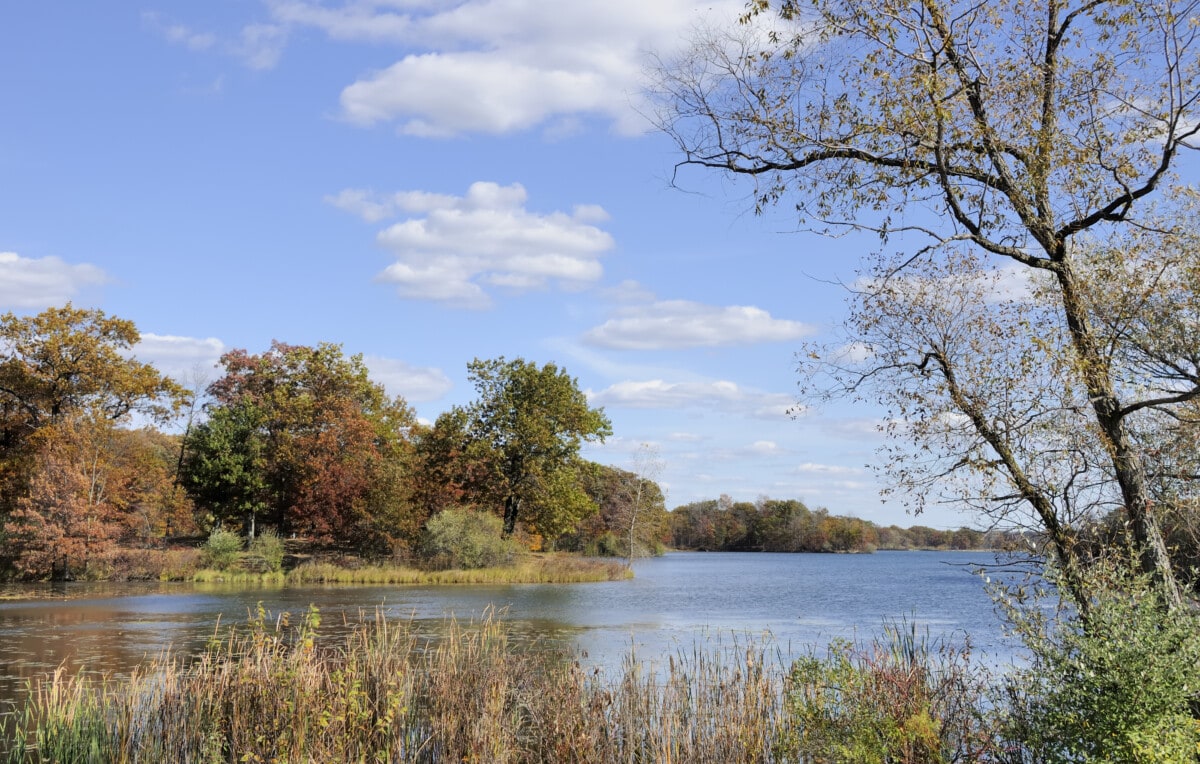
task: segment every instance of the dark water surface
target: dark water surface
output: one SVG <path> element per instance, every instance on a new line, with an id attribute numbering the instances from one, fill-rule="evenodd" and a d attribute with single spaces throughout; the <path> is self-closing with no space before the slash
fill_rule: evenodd
<path id="1" fill-rule="evenodd" d="M 244 624 L 259 602 L 274 615 L 286 611 L 297 617 L 313 605 L 320 609 L 323 633 L 337 633 L 345 623 L 378 610 L 411 620 L 418 629 L 435 636 L 451 616 L 462 622 L 481 618 L 490 607 L 502 610 L 516 640 L 586 653 L 587 660 L 614 667 L 633 649 L 640 659 L 653 660 L 712 641 L 770 640 L 786 659 L 837 637 L 871 637 L 887 620 L 904 619 L 935 636 L 961 641 L 966 632 L 987 663 L 1003 666 L 1018 652 L 1003 636 L 999 620 L 979 578 L 970 571 L 970 564 L 992 562 L 988 553 L 922 552 L 882 552 L 870 555 L 731 553 L 676 553 L 636 563 L 634 580 L 572 585 L 410 586 L 248 588 L 206 584 L 77 584 L 7 587 L 0 602 L 0 701 L 12 699 L 24 679 L 53 671 L 57 666 L 118 675 L 169 648 L 180 654 L 198 651 L 219 627 Z"/>

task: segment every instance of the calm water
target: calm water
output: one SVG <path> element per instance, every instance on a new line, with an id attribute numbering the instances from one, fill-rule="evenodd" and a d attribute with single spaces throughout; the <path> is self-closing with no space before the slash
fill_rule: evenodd
<path id="1" fill-rule="evenodd" d="M 303 613 L 311 603 L 321 609 L 323 631 L 336 631 L 342 622 L 379 610 L 409 619 L 433 636 L 451 615 L 462 622 L 481 617 L 489 607 L 502 608 L 518 640 L 577 650 L 601 665 L 616 665 L 634 648 L 639 658 L 652 660 L 711 640 L 770 639 L 786 657 L 839 637 L 867 637 L 879 631 L 885 620 L 904 618 L 937 636 L 960 640 L 965 632 L 990 664 L 1006 664 L 1017 652 L 1006 640 L 981 580 L 970 572 L 970 563 L 992 561 L 986 553 L 883 552 L 870 555 L 679 553 L 637 562 L 635 580 L 577 585 L 520 585 L 453 587 L 317 587 L 254 589 L 185 584 L 75 584 L 6 589 L 9 600 L 0 601 L 0 700 L 9 699 L 24 678 L 54 670 L 58 665 L 119 674 L 170 646 L 177 651 L 197 651 L 220 624 L 242 624 L 260 600 L 270 612 Z"/>

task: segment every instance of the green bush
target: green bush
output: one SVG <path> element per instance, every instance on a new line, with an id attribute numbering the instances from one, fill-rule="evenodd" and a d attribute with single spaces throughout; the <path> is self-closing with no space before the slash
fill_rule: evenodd
<path id="1" fill-rule="evenodd" d="M 456 568 L 471 569 L 497 566 L 511 563 L 518 550 L 516 543 L 502 537 L 502 524 L 499 518 L 491 514 L 465 509 L 452 509 L 441 512 L 427 522 L 422 544 L 422 551 L 427 564 L 436 568 Z"/>
<path id="2" fill-rule="evenodd" d="M 233 565 L 239 557 L 243 548 L 243 540 L 238 534 L 218 528 L 213 530 L 203 547 L 204 564 L 208 567 L 223 570 Z"/>
<path id="3" fill-rule="evenodd" d="M 970 665 L 968 648 L 958 648 L 919 637 L 914 626 L 889 625 L 882 640 L 867 645 L 835 640 L 826 657 L 811 656 L 797 660 L 792 666 L 785 699 L 793 736 L 776 754 L 784 760 L 840 762 L 844 764 L 925 764 L 929 762 L 976 762 L 993 760 L 996 744 L 987 703 L 988 674 Z"/>
<path id="4" fill-rule="evenodd" d="M 285 552 L 283 541 L 272 528 L 261 532 L 250 544 L 249 552 L 262 558 L 270 572 L 279 572 L 282 568 L 282 563 Z"/>
<path id="5" fill-rule="evenodd" d="M 1033 656 L 1032 665 L 1007 679 L 1008 738 L 1025 750 L 1039 752 L 1037 761 L 1052 764 L 1086 761 L 1127 762 L 1131 764 L 1162 764 L 1200 761 L 1200 729 L 1193 711 L 1200 697 L 1200 618 L 1190 610 L 1167 611 L 1159 594 L 1146 578 L 1123 576 L 1112 569 L 1093 575 L 1088 587 L 1093 593 L 1086 619 L 1062 616 L 1050 621 L 1036 602 L 1009 607 L 1009 617 Z"/>

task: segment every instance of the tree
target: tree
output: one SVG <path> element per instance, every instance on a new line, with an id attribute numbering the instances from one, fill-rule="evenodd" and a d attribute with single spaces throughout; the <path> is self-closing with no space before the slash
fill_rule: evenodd
<path id="1" fill-rule="evenodd" d="M 209 386 L 208 418 L 189 434 L 184 463 L 185 484 L 196 500 L 222 520 L 243 520 L 251 537 L 260 518 L 281 531 L 303 533 L 322 543 L 349 542 L 387 547 L 418 530 L 405 520 L 411 508 L 404 481 L 398 479 L 398 472 L 407 472 L 412 458 L 410 435 L 416 419 L 403 399 L 389 397 L 380 385 L 371 381 L 361 356 L 345 357 L 338 345 L 296 346 L 275 342 L 267 352 L 255 356 L 239 349 L 222 356 L 226 374 Z"/>
<path id="2" fill-rule="evenodd" d="M 183 482 L 189 494 L 197 504 L 210 512 L 214 521 L 244 523 L 250 536 L 254 535 L 258 518 L 268 511 L 269 479 L 265 455 L 266 443 L 262 435 L 265 417 L 259 408 L 249 403 L 212 408 L 206 420 L 190 428 L 186 439 L 185 458 L 181 464 Z"/>
<path id="3" fill-rule="evenodd" d="M 469 376 L 477 391 L 478 399 L 461 412 L 450 414 L 462 423 L 468 461 L 477 463 L 482 468 L 472 481 L 476 497 L 501 509 L 505 535 L 512 535 L 519 520 L 550 539 L 573 527 L 580 517 L 596 508 L 580 487 L 578 454 L 583 441 L 602 440 L 611 434 L 611 424 L 601 409 L 591 408 L 575 380 L 551 362 L 541 367 L 521 359 L 507 361 L 503 357 L 485 361 L 477 359 L 468 364 Z"/>
<path id="4" fill-rule="evenodd" d="M 638 448 L 633 459 L 631 474 L 625 489 L 629 499 L 618 518 L 626 536 L 628 564 L 632 565 L 633 561 L 648 543 L 652 550 L 656 535 L 661 536 L 661 522 L 654 522 L 661 519 L 665 510 L 665 497 L 657 482 L 665 466 L 657 446 L 643 442 Z"/>
<path id="5" fill-rule="evenodd" d="M 106 418 L 64 417 L 40 429 L 31 437 L 36 447 L 28 488 L 17 500 L 5 528 L 7 539 L 6 555 L 11 556 L 18 571 L 23 577 L 67 579 L 88 571 L 93 564 L 107 555 L 124 530 L 122 504 L 129 498 L 120 463 L 128 453 L 115 442 L 121 435 Z"/>
<path id="6" fill-rule="evenodd" d="M 132 322 L 107 315 L 100 310 L 76 309 L 69 304 L 59 308 L 50 308 L 35 316 L 21 317 L 9 312 L 0 317 L 0 470 L 3 480 L 4 509 L 11 509 L 11 501 L 23 492 L 32 451 L 26 448 L 30 437 L 41 429 L 78 415 L 114 423 L 124 421 L 133 411 L 162 422 L 186 404 L 187 391 L 150 365 L 137 361 L 130 353 L 141 337 Z"/>
<path id="7" fill-rule="evenodd" d="M 683 165 L 696 165 L 754 179 L 757 209 L 794 197 L 803 223 L 825 232 L 848 228 L 878 232 L 885 247 L 897 241 L 903 251 L 892 256 L 878 253 L 860 296 L 897 289 L 895 276 L 915 264 L 969 256 L 973 275 L 988 275 L 1000 261 L 1036 280 L 1042 320 L 1062 342 L 1040 347 L 1037 335 L 1015 331 L 998 339 L 964 338 L 964 360 L 995 354 L 1032 365 L 1040 379 L 1058 378 L 1071 392 L 1042 406 L 1024 399 L 1024 418 L 991 417 L 986 398 L 956 381 L 956 367 L 916 340 L 899 367 L 885 361 L 863 369 L 858 381 L 869 385 L 876 370 L 905 374 L 904 392 L 897 396 L 877 387 L 880 398 L 933 412 L 946 399 L 960 418 L 930 437 L 965 445 L 956 452 L 982 473 L 984 486 L 1007 483 L 997 503 L 1024 502 L 1053 538 L 1066 498 L 1051 475 L 1078 476 L 1073 493 L 1096 509 L 1115 496 L 1143 570 L 1157 582 L 1172 608 L 1181 600 L 1160 527 L 1152 452 L 1138 435 L 1140 420 L 1184 418 L 1200 392 L 1200 370 L 1189 350 L 1148 343 L 1162 352 L 1154 362 L 1164 374 L 1148 384 L 1130 384 L 1113 363 L 1121 359 L 1089 296 L 1115 287 L 1089 257 L 1104 240 L 1134 232 L 1155 243 L 1137 256 L 1148 263 L 1187 237 L 1181 225 L 1154 220 L 1148 204 L 1170 186 L 1175 162 L 1200 130 L 1196 2 L 1109 0 L 1001 0 L 985 4 L 943 0 L 824 0 L 816 2 L 753 0 L 740 34 L 702 40 L 691 56 L 663 67 L 663 126 L 684 151 Z M 1085 418 L 1097 448 L 1060 450 L 1061 463 L 1034 465 L 1048 480 L 1036 485 L 1020 453 L 1008 448 L 1011 421 L 1031 426 L 1015 440 L 1031 445 L 1066 411 Z M 1067 567 L 1077 561 L 1069 528 L 1052 544 Z M 1099 475 L 1112 490 L 1084 491 L 1082 484 Z M 901 333 L 921 322 L 915 314 L 895 325 Z M 909 340 L 902 334 L 888 338 L 895 350 Z M 1000 349 L 997 343 L 1012 336 L 1018 347 Z M 759 32 L 773 14 L 777 27 Z M 903 313 L 902 303 L 883 312 Z"/>
<path id="8" fill-rule="evenodd" d="M 582 519 L 573 532 L 558 540 L 558 547 L 595 555 L 624 556 L 631 561 L 635 557 L 658 553 L 671 538 L 671 519 L 666 510 L 663 491 L 650 475 L 654 464 L 640 466 L 635 458 L 634 466 L 646 470 L 642 474 L 590 461 L 581 472 L 583 488 L 598 510 Z"/>

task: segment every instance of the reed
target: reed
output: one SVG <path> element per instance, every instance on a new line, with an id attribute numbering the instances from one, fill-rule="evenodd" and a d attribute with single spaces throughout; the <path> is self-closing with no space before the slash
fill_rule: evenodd
<path id="1" fill-rule="evenodd" d="M 755 762 L 772 760 L 774 748 L 789 735 L 782 701 L 783 673 L 761 647 L 750 645 L 715 653 L 698 651 L 653 668 L 630 657 L 614 678 L 558 654 L 520 650 L 509 644 L 506 626 L 494 618 L 467 625 L 450 624 L 449 635 L 430 646 L 407 623 L 378 616 L 363 622 L 337 645 L 324 646 L 314 638 L 320 621 L 314 610 L 294 623 L 282 618 L 273 625 L 262 611 L 248 626 L 213 642 L 204 654 L 190 662 L 166 654 L 126 679 L 101 681 L 59 672 L 30 686 L 27 704 L 16 716 L 8 759 L 12 762 L 384 761 L 389 762 Z"/>
<path id="2" fill-rule="evenodd" d="M 345 568 L 324 563 L 311 563 L 300 566 L 288 572 L 286 580 L 290 584 L 389 584 L 398 585 L 459 584 L 578 583 L 623 580 L 632 577 L 632 572 L 625 566 L 619 563 L 564 556 L 526 559 L 510 566 L 474 569 L 427 570 L 414 568 L 387 566 L 368 566 L 357 568 Z"/>

